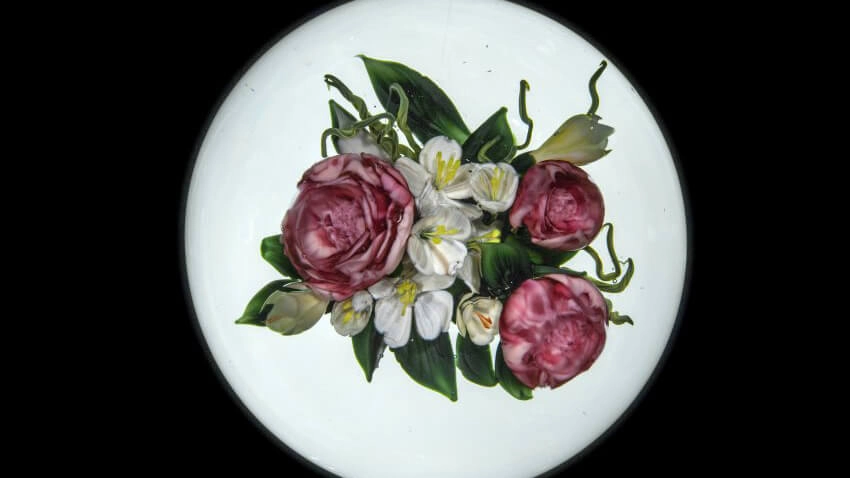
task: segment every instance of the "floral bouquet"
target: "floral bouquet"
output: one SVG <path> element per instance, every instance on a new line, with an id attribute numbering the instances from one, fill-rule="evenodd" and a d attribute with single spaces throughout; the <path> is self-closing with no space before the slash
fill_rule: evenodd
<path id="1" fill-rule="evenodd" d="M 588 112 L 570 117 L 537 150 L 516 154 L 530 145 L 533 125 L 524 105 L 529 83 L 520 81 L 519 116 L 528 127 L 525 142 L 517 146 L 503 106 L 471 133 L 449 97 L 430 79 L 401 64 L 361 56 L 383 111 L 375 114 L 337 78 L 327 74 L 324 81 L 353 106 L 357 116 L 330 99 L 331 127 L 321 135 L 321 159 L 303 174 L 293 206 L 284 215 L 281 234 L 262 239 L 261 255 L 286 278 L 266 284 L 250 301 L 238 323 L 264 326 L 285 336 L 305 332 L 329 312 L 331 324 L 340 335 L 351 337 L 355 356 L 370 383 L 387 346 L 411 379 L 457 401 L 456 368 L 470 381 L 489 388 L 498 384 L 518 400 L 531 399 L 534 387 L 559 387 L 591 366 L 603 350 L 608 324 L 634 323 L 628 316 L 617 313 L 602 293 L 623 292 L 635 271 L 632 259 L 620 263 L 613 246 L 613 224 L 603 222 L 605 208 L 601 191 L 581 167 L 608 155 L 607 142 L 614 129 L 599 122 L 596 83 L 607 65 L 604 61 L 588 82 L 592 102 Z M 595 264 L 595 276 L 564 266 L 579 250 L 589 254 Z M 591 242 L 607 226 L 606 245 L 614 270 L 608 273 Z M 329 138 L 339 155 L 328 157 L 325 147 Z M 449 331 L 454 323 L 457 329 L 454 353 Z M 500 339 L 493 359 L 490 347 L 497 335 Z"/>

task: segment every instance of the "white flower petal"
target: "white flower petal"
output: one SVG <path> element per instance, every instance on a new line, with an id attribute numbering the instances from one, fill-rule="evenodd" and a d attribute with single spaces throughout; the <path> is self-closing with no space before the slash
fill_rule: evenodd
<path id="1" fill-rule="evenodd" d="M 468 163 L 461 166 L 454 177 L 441 191 L 450 199 L 463 199 L 472 197 L 472 193 L 469 182 L 471 174 L 477 169 L 479 165 L 474 163 Z"/>
<path id="2" fill-rule="evenodd" d="M 465 294 L 459 299 L 458 304 L 456 308 L 456 318 L 455 318 L 459 333 L 461 336 L 466 337 L 467 335 L 466 324 L 462 316 L 462 311 L 467 301 L 473 297 L 476 293 L 470 292 Z"/>
<path id="3" fill-rule="evenodd" d="M 437 136 L 427 141 L 424 145 L 419 155 L 419 162 L 432 177 L 436 176 L 438 171 L 438 161 L 442 160 L 446 165 L 451 159 L 460 160 L 462 156 L 462 148 L 457 142 L 445 136 Z"/>
<path id="4" fill-rule="evenodd" d="M 337 145 L 340 154 L 349 153 L 367 153 L 378 157 L 384 160 L 388 160 L 389 156 L 374 140 L 367 132 L 360 131 L 357 135 L 351 138 L 347 138 L 341 137 L 337 139 Z"/>
<path id="5" fill-rule="evenodd" d="M 369 293 L 376 299 L 382 299 L 389 296 L 394 293 L 395 285 L 399 278 L 393 278 L 387 277 L 373 285 L 368 288 Z"/>
<path id="6" fill-rule="evenodd" d="M 414 306 L 414 313 L 417 331 L 422 338 L 426 340 L 432 340 L 438 337 L 441 332 L 448 330 L 448 324 L 450 323 L 453 306 L 453 300 L 451 294 L 445 291 L 433 291 L 421 294 L 417 297 Z"/>
<path id="7" fill-rule="evenodd" d="M 407 157 L 400 157 L 395 161 L 394 166 L 402 175 L 408 183 L 408 187 L 414 197 L 417 198 L 422 194 L 426 186 L 429 185 L 432 179 L 426 170 L 417 162 Z"/>
<path id="8" fill-rule="evenodd" d="M 481 273 L 481 259 L 480 252 L 475 249 L 470 249 L 462 265 L 457 274 L 459 278 L 461 278 L 471 291 L 478 293 L 480 289 Z"/>
<path id="9" fill-rule="evenodd" d="M 450 206 L 458 210 L 466 217 L 470 220 L 474 220 L 480 218 L 483 213 L 482 209 L 477 205 L 453 200 L 449 199 L 446 199 L 443 205 L 446 206 Z"/>
<path id="10" fill-rule="evenodd" d="M 404 307 L 397 296 L 391 296 L 377 301 L 375 305 L 375 329 L 384 336 L 384 342 L 391 348 L 397 348 L 405 345 L 409 342 L 413 312 L 410 307 Z"/>
<path id="11" fill-rule="evenodd" d="M 432 242 L 419 239 L 415 239 L 411 237 L 408 242 L 408 252 L 417 270 L 421 273 L 427 275 L 443 275 L 454 276 L 462 265 L 467 252 L 465 243 L 453 240 L 442 240 L 438 245 Z M 427 255 L 422 256 L 419 261 L 410 253 L 410 246 L 411 242 L 424 244 L 423 250 L 427 251 Z M 418 246 L 414 246 L 415 251 Z"/>
<path id="12" fill-rule="evenodd" d="M 426 275 L 418 272 L 412 279 L 417 284 L 419 291 L 426 292 L 446 289 L 454 283 L 456 277 L 448 275 Z"/>
<path id="13" fill-rule="evenodd" d="M 407 254 L 416 268 L 418 270 L 425 274 L 433 274 L 433 265 L 435 261 L 432 250 L 430 246 L 430 242 L 417 236 L 411 235 L 408 240 L 407 245 Z"/>

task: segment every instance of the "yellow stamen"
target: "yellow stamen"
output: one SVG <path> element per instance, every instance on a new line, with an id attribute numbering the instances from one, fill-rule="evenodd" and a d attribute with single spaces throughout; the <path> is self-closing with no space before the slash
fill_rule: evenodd
<path id="1" fill-rule="evenodd" d="M 436 154 L 437 164 L 437 172 L 434 180 L 437 189 L 441 189 L 447 185 L 456 175 L 461 163 L 460 159 L 455 159 L 452 155 L 447 162 L 442 158 L 442 152 L 438 151 Z"/>
<path id="2" fill-rule="evenodd" d="M 444 225 L 437 225 L 433 231 L 425 232 L 421 235 L 425 238 L 430 238 L 431 242 L 435 244 L 440 244 L 442 241 L 442 236 L 456 234 L 460 231 L 456 228 L 447 229 Z"/>
<path id="3" fill-rule="evenodd" d="M 471 242 L 496 243 L 500 242 L 501 238 L 501 233 L 500 229 L 494 229 L 480 236 L 475 237 Z"/>
<path id="4" fill-rule="evenodd" d="M 490 200 L 497 200 L 500 187 L 504 178 L 505 174 L 502 169 L 496 168 L 493 175 L 490 179 Z"/>
<path id="5" fill-rule="evenodd" d="M 342 303 L 342 309 L 344 313 L 343 316 L 343 324 L 346 324 L 351 321 L 354 315 L 354 310 L 352 300 L 348 299 Z"/>
<path id="6" fill-rule="evenodd" d="M 492 319 L 488 316 L 476 311 L 475 314 L 485 329 L 489 329 L 492 327 L 493 323 Z"/>
<path id="7" fill-rule="evenodd" d="M 407 307 L 412 305 L 415 301 L 417 291 L 417 287 L 415 283 L 408 279 L 403 279 L 396 288 L 396 292 L 399 297 L 399 299 L 403 306 L 401 314 L 403 316 L 405 315 Z"/>

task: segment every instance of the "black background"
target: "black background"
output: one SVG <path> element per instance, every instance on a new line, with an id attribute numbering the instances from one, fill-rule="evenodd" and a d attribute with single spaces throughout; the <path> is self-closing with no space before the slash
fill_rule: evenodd
<path id="1" fill-rule="evenodd" d="M 703 273 L 710 260 L 711 240 L 699 235 L 711 220 L 702 177 L 710 171 L 706 165 L 718 149 L 709 143 L 717 129 L 715 120 L 722 110 L 718 92 L 730 80 L 719 72 L 731 68 L 728 46 L 736 42 L 730 20 L 700 9 L 655 11 L 637 7 L 610 9 L 608 5 L 585 8 L 557 4 L 543 8 L 562 17 L 618 64 L 631 78 L 664 125 L 687 186 L 693 235 L 690 292 L 670 354 L 652 385 L 627 418 L 597 446 L 588 451 L 563 472 L 564 476 L 606 476 L 616 473 L 639 474 L 725 467 L 739 455 L 738 441 L 747 438 L 747 428 L 737 429 L 733 439 L 716 440 L 726 407 L 717 368 L 718 344 L 714 341 L 709 276 Z M 254 57 L 312 9 L 291 4 L 285 16 L 251 8 L 205 11 L 202 19 L 191 13 L 166 12 L 146 17 L 146 27 L 137 39 L 137 61 L 127 74 L 139 76 L 139 98 L 154 98 L 148 136 L 157 140 L 158 153 L 145 159 L 157 174 L 157 195 L 165 208 L 169 233 L 160 236 L 173 261 L 168 281 L 160 284 L 157 305 L 167 300 L 171 327 L 149 346 L 156 358 L 145 361 L 153 387 L 136 390 L 141 402 L 139 426 L 154 436 L 144 448 L 159 460 L 216 468 L 232 465 L 247 473 L 270 467 L 286 475 L 307 467 L 283 452 L 240 409 L 219 380 L 193 328 L 191 308 L 184 293 L 180 228 L 185 187 L 195 148 L 209 118 L 229 86 Z M 459 430 L 447 430 L 446 440 L 457 440 L 460 451 L 462 436 Z M 499 437 L 494 439 L 534 440 L 532 433 L 525 437 Z"/>

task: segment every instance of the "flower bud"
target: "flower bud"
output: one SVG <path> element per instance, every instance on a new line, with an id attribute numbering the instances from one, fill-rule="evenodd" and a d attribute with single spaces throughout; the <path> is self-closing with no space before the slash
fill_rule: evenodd
<path id="1" fill-rule="evenodd" d="M 297 289 L 299 290 L 276 291 L 269 296 L 263 306 L 272 305 L 271 309 L 268 313 L 264 324 L 269 328 L 284 335 L 294 335 L 302 332 L 314 326 L 325 312 L 329 301 L 314 293 L 303 284 L 296 283 L 286 286 L 290 289 Z"/>
<path id="2" fill-rule="evenodd" d="M 609 136 L 614 133 L 614 128 L 600 123 L 598 115 L 578 114 L 565 121 L 556 131 L 541 147 L 530 153 L 537 162 L 554 159 L 567 161 L 578 166 L 584 165 L 597 160 L 606 155 L 611 150 L 606 150 Z"/>
<path id="3" fill-rule="evenodd" d="M 498 299 L 476 295 L 469 293 L 462 297 L 457 308 L 457 324 L 460 334 L 479 346 L 487 345 L 493 341 L 499 330 L 498 325 L 502 310 L 502 304 Z"/>

